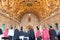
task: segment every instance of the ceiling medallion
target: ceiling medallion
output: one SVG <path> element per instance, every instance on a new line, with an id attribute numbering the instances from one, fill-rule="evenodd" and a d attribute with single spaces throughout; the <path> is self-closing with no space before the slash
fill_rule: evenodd
<path id="1" fill-rule="evenodd" d="M 23 4 L 21 5 L 25 5 L 29 7 L 33 6 L 35 3 L 41 3 L 36 0 L 35 1 L 33 0 L 27 0 L 29 1 L 25 0 L 19 3 Z"/>
<path id="2" fill-rule="evenodd" d="M 30 7 L 34 4 L 31 3 L 27 3 L 27 6 Z"/>

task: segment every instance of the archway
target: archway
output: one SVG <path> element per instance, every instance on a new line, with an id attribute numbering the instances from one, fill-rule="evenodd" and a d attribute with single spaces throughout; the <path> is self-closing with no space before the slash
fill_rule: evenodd
<path id="1" fill-rule="evenodd" d="M 27 12 L 27 13 L 23 15 L 20 22 L 20 26 L 23 26 L 25 32 L 25 29 L 29 28 L 26 26 L 30 26 L 29 25 L 33 27 L 35 32 L 36 28 L 36 27 L 39 23 L 39 20 L 36 15 L 31 12 Z"/>
<path id="2" fill-rule="evenodd" d="M 34 10 L 27 10 L 26 8 L 26 10 L 20 13 L 20 22 L 22 18 L 25 14 L 30 14 L 28 13 L 33 14 L 37 17 L 37 18 L 40 23 L 41 19 L 39 18 L 41 18 L 40 13 Z"/>

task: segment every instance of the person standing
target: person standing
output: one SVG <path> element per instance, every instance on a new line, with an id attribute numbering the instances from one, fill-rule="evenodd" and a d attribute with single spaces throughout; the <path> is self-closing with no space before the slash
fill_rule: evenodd
<path id="1" fill-rule="evenodd" d="M 8 34 L 9 38 L 9 40 L 12 40 L 14 35 L 14 31 L 12 26 L 9 30 Z"/>
<path id="2" fill-rule="evenodd" d="M 0 40 L 2 40 L 2 35 L 3 33 L 1 27 L 0 29 Z"/>
<path id="3" fill-rule="evenodd" d="M 16 28 L 14 32 L 14 40 L 19 40 L 19 35 L 20 33 L 18 29 Z"/>
<path id="4" fill-rule="evenodd" d="M 35 40 L 35 36 L 34 31 L 32 28 L 29 28 L 28 35 L 29 33 L 29 40 Z"/>
<path id="5" fill-rule="evenodd" d="M 3 34 L 1 27 L 0 29 L 0 35 Z"/>
<path id="6" fill-rule="evenodd" d="M 43 40 L 50 40 L 49 30 L 45 27 L 44 28 L 42 32 L 42 36 Z"/>
<path id="7" fill-rule="evenodd" d="M 56 40 L 57 37 L 56 32 L 52 26 L 50 26 L 49 32 L 50 36 L 50 40 Z"/>
<path id="8" fill-rule="evenodd" d="M 3 34 L 4 37 L 3 38 L 4 40 L 8 39 L 8 28 L 6 28 Z"/>
<path id="9" fill-rule="evenodd" d="M 23 27 L 21 27 L 19 34 L 20 38 L 22 36 L 24 36 Z M 20 40 L 22 40 L 21 38 Z M 24 38 L 23 37 L 23 39 L 24 39 Z"/>
<path id="10" fill-rule="evenodd" d="M 58 40 L 60 40 L 60 29 L 59 27 L 58 36 Z"/>
<path id="11" fill-rule="evenodd" d="M 59 34 L 60 36 L 59 32 L 60 30 L 59 29 L 55 29 L 57 37 L 57 40 L 58 40 Z"/>
<path id="12" fill-rule="evenodd" d="M 37 27 L 36 36 L 37 40 L 41 40 L 41 33 L 37 25 L 36 29 Z"/>
<path id="13" fill-rule="evenodd" d="M 20 35 L 18 36 L 24 36 L 23 27 L 21 27 L 20 31 Z"/>
<path id="14" fill-rule="evenodd" d="M 7 28 L 4 32 L 3 36 L 4 34 L 4 38 L 5 36 L 7 39 L 8 35 L 8 30 Z"/>
<path id="15" fill-rule="evenodd" d="M 24 40 L 29 40 L 29 35 L 27 27 L 24 32 L 24 38 L 25 36 Z"/>

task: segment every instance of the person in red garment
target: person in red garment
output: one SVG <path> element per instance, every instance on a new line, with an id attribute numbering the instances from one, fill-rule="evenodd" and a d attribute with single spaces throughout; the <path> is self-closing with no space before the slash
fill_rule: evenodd
<path id="1" fill-rule="evenodd" d="M 8 39 L 8 28 L 6 28 L 3 34 L 3 35 L 5 37 L 1 38 L 5 40 Z"/>
<path id="2" fill-rule="evenodd" d="M 41 37 L 41 33 L 37 25 L 36 29 L 37 27 L 36 36 L 37 40 L 41 40 L 42 38 Z"/>
<path id="3" fill-rule="evenodd" d="M 45 27 L 44 28 L 42 32 L 42 36 L 43 40 L 50 40 L 49 30 Z"/>
<path id="4" fill-rule="evenodd" d="M 8 27 L 4 32 L 4 37 L 6 37 L 7 39 L 8 35 Z"/>

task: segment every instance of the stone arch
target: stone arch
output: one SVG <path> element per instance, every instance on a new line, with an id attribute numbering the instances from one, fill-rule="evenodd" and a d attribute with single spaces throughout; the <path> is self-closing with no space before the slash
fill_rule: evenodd
<path id="1" fill-rule="evenodd" d="M 22 18 L 25 14 L 30 13 L 34 14 L 38 19 L 39 23 L 40 21 L 40 15 L 37 11 L 33 10 L 25 10 L 25 11 L 20 13 L 20 22 Z"/>

